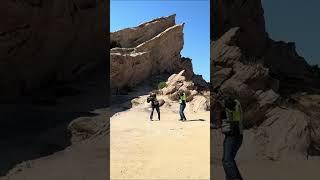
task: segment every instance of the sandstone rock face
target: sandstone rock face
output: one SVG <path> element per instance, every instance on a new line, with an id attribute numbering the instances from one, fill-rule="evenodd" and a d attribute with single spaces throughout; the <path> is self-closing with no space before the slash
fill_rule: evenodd
<path id="1" fill-rule="evenodd" d="M 276 42 L 272 41 L 274 40 L 269 40 L 269 44 L 266 50 L 263 58 L 265 63 L 269 67 L 271 75 L 281 80 L 280 86 L 280 90 L 284 93 L 291 93 L 299 91 L 310 91 L 311 87 L 312 88 L 320 89 L 320 78 L 312 74 L 311 67 L 305 60 L 305 59 L 297 54 L 295 45 L 294 43 Z"/>
<path id="2" fill-rule="evenodd" d="M 214 89 L 221 89 L 222 91 L 226 91 L 229 89 L 234 89 L 237 94 L 242 101 L 244 107 L 250 109 L 254 108 L 249 105 L 253 101 L 257 102 L 260 100 L 254 97 L 256 91 L 261 90 L 262 92 L 266 92 L 270 90 L 277 92 L 278 90 L 278 80 L 271 77 L 267 68 L 260 64 L 255 64 L 245 63 L 243 59 L 247 58 L 243 53 L 243 52 L 236 44 L 237 38 L 241 35 L 240 28 L 232 28 L 221 37 L 221 38 L 214 42 L 211 48 L 212 53 L 211 66 L 213 73 L 211 73 L 213 81 L 212 80 L 212 85 Z"/>
<path id="3" fill-rule="evenodd" d="M 272 90 L 267 90 L 269 91 L 263 92 L 262 93 L 258 95 L 259 103 L 260 107 L 262 107 L 268 104 L 272 104 L 272 103 L 276 102 L 276 101 L 279 97 L 279 95 Z"/>
<path id="4" fill-rule="evenodd" d="M 202 111 L 206 111 L 210 110 L 210 108 L 209 99 L 208 99 L 203 96 L 195 95 L 197 96 L 194 96 L 192 103 L 191 101 L 192 111 L 197 112 Z"/>
<path id="5" fill-rule="evenodd" d="M 274 160 L 279 160 L 292 153 L 296 155 L 304 155 L 307 153 L 315 155 L 320 155 L 319 126 L 319 113 L 314 113 L 319 111 L 320 107 L 313 102 L 318 102 L 319 95 L 309 95 L 299 93 L 304 92 L 314 93 L 319 91 L 319 78 L 312 74 L 310 70 L 311 66 L 301 57 L 297 54 L 294 43 L 276 42 L 270 39 L 265 31 L 263 12 L 260 0 L 248 0 L 230 1 L 214 0 L 214 15 L 212 23 L 212 31 L 213 37 L 211 37 L 211 69 L 212 89 L 218 90 L 236 97 L 241 101 L 244 112 L 244 123 L 246 128 L 251 130 L 248 138 L 251 144 L 256 144 L 256 148 L 254 153 L 263 158 Z M 211 101 L 215 102 L 214 95 Z"/>
<path id="6" fill-rule="evenodd" d="M 141 82 L 146 79 L 150 77 L 152 73 L 152 61 L 150 61 L 150 54 L 146 52 L 141 52 L 143 53 L 134 53 L 127 55 L 126 53 L 125 55 L 118 53 L 112 53 L 111 56 L 110 68 L 111 66 L 110 75 L 111 85 L 118 87 L 133 86 L 137 83 Z"/>
<path id="7" fill-rule="evenodd" d="M 167 86 L 161 90 L 163 95 L 167 95 L 169 96 L 171 100 L 177 100 L 178 98 L 178 92 L 181 91 L 185 92 L 187 96 L 187 102 L 192 100 L 193 96 L 194 96 L 199 92 L 197 92 L 193 82 L 189 81 L 186 81 L 186 79 L 183 75 L 185 71 L 183 70 L 178 74 L 174 74 L 169 77 L 167 83 L 166 81 Z"/>
<path id="8" fill-rule="evenodd" d="M 184 24 L 175 25 L 175 15 L 166 17 L 162 17 L 143 24 L 135 28 L 130 28 L 111 33 L 111 44 L 115 44 L 119 46 L 111 49 L 111 70 L 110 77 L 112 89 L 120 89 L 137 85 L 145 80 L 152 78 L 152 76 L 164 73 L 170 74 L 180 72 L 181 70 L 185 70 L 185 77 L 190 80 L 195 79 L 197 84 L 200 86 L 208 87 L 208 84 L 202 78 L 194 74 L 192 66 L 191 59 L 182 57 L 180 53 L 184 44 L 183 30 Z"/>
<path id="9" fill-rule="evenodd" d="M 98 124 L 96 121 L 92 120 L 92 118 L 81 117 L 75 120 L 70 123 L 68 128 L 71 133 L 73 134 L 72 138 L 72 142 L 77 142 L 85 140 L 85 139 L 89 138 L 98 132 L 99 128 Z"/>
<path id="10" fill-rule="evenodd" d="M 262 159 L 264 159 L 276 161 L 289 158 L 305 159 L 306 155 L 306 150 L 308 147 L 308 132 L 307 128 L 308 124 L 306 120 L 307 116 L 302 112 L 298 110 L 290 109 L 284 109 L 279 107 L 271 110 L 266 114 L 266 119 L 260 126 L 253 130 L 251 130 L 250 135 L 247 135 L 248 139 L 250 139 L 250 142 L 247 142 L 247 146 L 249 146 L 253 149 L 248 150 L 254 155 Z"/>
<path id="11" fill-rule="evenodd" d="M 308 125 L 308 133 L 309 137 L 308 138 L 309 142 L 308 153 L 311 155 L 320 155 L 320 115 L 319 111 L 320 107 L 320 95 L 316 94 L 312 94 L 314 95 L 294 95 L 292 98 L 296 101 L 298 105 L 298 109 L 299 109 L 304 112 L 308 117 L 307 121 Z"/>
<path id="12" fill-rule="evenodd" d="M 117 42 L 117 44 L 123 48 L 132 48 L 137 46 L 151 39 L 162 32 L 166 29 L 175 25 L 175 16 L 177 15 L 170 15 L 172 16 L 158 18 L 146 23 L 144 23 L 135 28 L 128 28 L 115 32 L 111 33 L 111 42 Z"/>
<path id="13" fill-rule="evenodd" d="M 166 83 L 167 86 L 160 90 L 161 95 L 169 96 L 167 97 L 172 101 L 178 101 L 178 92 L 180 91 L 184 91 L 182 92 L 186 93 L 187 99 L 186 100 L 192 108 L 190 109 L 195 112 L 201 111 L 205 111 L 210 110 L 210 95 L 205 96 L 207 95 L 203 94 L 207 91 L 202 91 L 198 90 L 198 88 L 192 81 L 188 81 L 185 76 L 185 70 L 183 70 L 177 74 L 174 74 L 169 77 Z"/>
<path id="14" fill-rule="evenodd" d="M 250 49 L 250 51 L 257 55 L 262 53 L 263 50 L 266 45 L 267 35 L 265 31 L 265 25 L 262 6 L 260 0 L 243 0 L 233 1 L 217 0 L 213 0 L 213 9 L 211 9 L 211 16 L 212 21 L 211 26 L 211 32 L 212 40 L 217 40 L 225 33 L 230 29 L 234 27 L 241 27 L 243 34 L 239 40 L 241 49 Z"/>
<path id="15" fill-rule="evenodd" d="M 106 27 L 106 1 L 91 1 L 87 0 L 67 1 L 29 1 L 10 1 L 2 2 L 0 9 L 0 82 L 1 85 L 0 92 L 1 98 L 8 98 L 18 96 L 22 94 L 30 92 L 34 89 L 57 82 L 63 82 L 72 80 L 83 74 L 87 71 L 105 63 L 105 49 L 106 45 L 105 40 L 107 28 Z"/>
<path id="16" fill-rule="evenodd" d="M 236 58 L 235 56 L 241 51 L 242 56 L 241 61 L 248 63 L 254 63 L 258 61 L 268 67 L 270 76 L 281 81 L 279 85 L 280 91 L 283 93 L 291 93 L 299 91 L 312 91 L 313 88 L 320 89 L 320 78 L 313 75 L 311 71 L 311 67 L 302 57 L 297 54 L 294 43 L 276 42 L 269 38 L 265 30 L 265 24 L 261 2 L 260 0 L 246 0 L 232 1 L 214 0 L 212 23 L 211 24 L 213 28 L 211 34 L 212 46 L 215 46 L 215 52 L 211 58 L 216 59 L 220 59 L 221 62 L 230 62 L 226 59 L 220 57 L 221 53 L 229 53 L 228 57 Z M 222 47 L 224 43 L 220 41 L 229 42 L 228 46 L 232 46 L 234 48 Z M 222 51 L 217 51 L 218 48 Z"/>

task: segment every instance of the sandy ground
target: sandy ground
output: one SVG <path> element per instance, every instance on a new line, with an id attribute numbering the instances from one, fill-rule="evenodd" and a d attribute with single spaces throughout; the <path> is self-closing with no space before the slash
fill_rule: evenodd
<path id="1" fill-rule="evenodd" d="M 316 159 L 305 161 L 296 161 L 278 162 L 266 161 L 268 160 L 262 161 L 263 160 L 257 161 L 248 161 L 242 160 L 238 161 L 238 165 L 244 179 L 247 180 L 312 180 L 319 179 L 320 177 L 319 167 L 320 161 Z M 215 172 L 213 173 L 212 180 L 224 180 L 224 172 L 220 163 L 218 166 L 214 164 Z"/>
<path id="2" fill-rule="evenodd" d="M 18 165 L 14 170 L 5 177 L 1 177 L 0 180 L 87 180 L 98 179 L 96 180 L 108 179 L 107 175 L 106 166 L 107 168 L 106 155 L 105 138 L 101 138 L 91 142 L 73 146 L 65 150 L 43 158 L 31 161 L 27 161 L 23 163 Z"/>
<path id="3" fill-rule="evenodd" d="M 91 138 L 68 147 L 65 150 L 57 152 L 51 155 L 33 160 L 23 162 L 19 164 L 13 169 L 5 176 L 0 178 L 0 180 L 103 180 L 108 179 L 108 170 L 106 169 L 108 166 L 108 148 L 107 143 L 109 139 L 106 135 L 108 129 L 102 128 L 100 133 L 96 134 Z M 93 118 L 98 118 L 99 121 L 106 121 L 108 109 L 102 109 L 98 111 L 102 113 Z"/>
<path id="4" fill-rule="evenodd" d="M 236 161 L 240 170 L 244 180 L 312 180 L 320 178 L 320 158 L 312 157 L 307 160 L 305 158 L 289 156 L 289 158 L 284 159 L 277 161 L 266 160 L 260 159 L 254 156 L 254 151 L 252 145 L 247 141 L 250 133 L 246 132 L 244 136 L 244 142 L 238 153 Z M 212 180 L 225 180 L 225 176 L 221 161 L 222 161 L 222 154 L 223 136 L 220 131 L 213 130 L 209 133 L 211 133 L 211 156 Z"/>
<path id="5" fill-rule="evenodd" d="M 176 112 L 167 111 L 162 108 L 161 121 L 149 121 L 149 111 L 133 108 L 126 111 L 115 114 L 111 119 L 111 137 L 110 142 L 111 148 L 110 152 L 111 174 L 111 179 L 139 179 L 143 180 L 160 179 L 166 180 L 185 179 L 209 179 L 210 173 L 210 137 L 209 124 L 210 112 L 192 113 L 186 113 L 188 120 L 187 122 L 178 122 L 179 116 Z"/>

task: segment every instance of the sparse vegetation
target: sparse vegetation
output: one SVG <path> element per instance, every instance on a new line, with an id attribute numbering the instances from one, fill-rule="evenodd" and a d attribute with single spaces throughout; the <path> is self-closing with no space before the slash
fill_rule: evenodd
<path id="1" fill-rule="evenodd" d="M 131 100 L 132 105 L 136 106 L 140 104 L 136 99 L 132 99 L 134 100 Z"/>
<path id="2" fill-rule="evenodd" d="M 166 87 L 167 87 L 167 86 L 166 82 L 160 82 L 158 85 L 158 89 L 162 89 Z"/>

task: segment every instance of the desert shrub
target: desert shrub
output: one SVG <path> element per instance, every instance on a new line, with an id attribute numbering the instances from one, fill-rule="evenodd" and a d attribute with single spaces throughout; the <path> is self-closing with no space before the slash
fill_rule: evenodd
<path id="1" fill-rule="evenodd" d="M 139 100 L 134 99 L 132 100 L 131 101 L 132 105 L 136 106 L 140 104 L 141 103 L 137 101 Z"/>
<path id="2" fill-rule="evenodd" d="M 167 87 L 167 86 L 166 82 L 160 82 L 158 85 L 158 89 L 162 89 L 166 87 Z"/>
<path id="3" fill-rule="evenodd" d="M 153 92 L 158 95 L 162 95 L 162 91 L 160 90 L 154 90 Z"/>

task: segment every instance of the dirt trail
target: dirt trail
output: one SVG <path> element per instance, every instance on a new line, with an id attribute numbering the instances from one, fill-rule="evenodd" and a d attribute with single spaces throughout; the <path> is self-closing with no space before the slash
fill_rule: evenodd
<path id="1" fill-rule="evenodd" d="M 110 145 L 111 179 L 172 179 L 209 179 L 210 171 L 210 153 L 209 149 L 210 145 L 210 137 L 209 124 L 210 112 L 202 112 L 196 113 L 186 112 L 188 122 L 182 122 L 178 121 L 179 117 L 178 113 L 161 108 L 161 121 L 149 121 L 149 111 L 133 108 L 126 111 L 115 114 L 111 119 L 111 136 Z M 158 114 L 154 114 L 155 120 Z"/>

